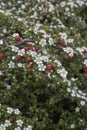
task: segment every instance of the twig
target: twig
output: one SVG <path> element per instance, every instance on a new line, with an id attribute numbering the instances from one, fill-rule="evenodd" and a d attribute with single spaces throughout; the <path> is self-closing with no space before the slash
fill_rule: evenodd
<path id="1" fill-rule="evenodd" d="M 60 51 L 63 51 L 63 47 L 54 45 L 52 45 L 52 47 Z"/>
<path id="2" fill-rule="evenodd" d="M 4 51 L 9 49 L 9 47 L 14 46 L 19 46 L 24 44 L 28 42 L 30 42 L 34 43 L 34 40 L 33 39 L 25 38 L 27 39 L 22 39 L 18 42 L 14 44 L 10 45 L 7 47 L 3 48 Z"/>

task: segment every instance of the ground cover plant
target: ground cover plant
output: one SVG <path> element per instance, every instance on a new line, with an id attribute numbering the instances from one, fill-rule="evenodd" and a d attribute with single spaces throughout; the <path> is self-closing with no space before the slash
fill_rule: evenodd
<path id="1" fill-rule="evenodd" d="M 24 0 L 0 0 L 0 130 L 87 130 L 87 0 L 49 0 L 33 0 L 35 1 L 28 0 L 22 1 Z"/>

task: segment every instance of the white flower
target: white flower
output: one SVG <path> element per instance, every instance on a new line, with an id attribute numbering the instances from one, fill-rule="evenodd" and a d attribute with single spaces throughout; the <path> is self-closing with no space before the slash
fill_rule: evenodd
<path id="1" fill-rule="evenodd" d="M 46 55 L 47 54 L 47 50 L 46 49 L 42 49 L 43 54 Z"/>
<path id="2" fill-rule="evenodd" d="M 7 84 L 5 84 L 6 88 L 10 90 L 11 89 L 11 85 Z"/>
<path id="3" fill-rule="evenodd" d="M 5 127 L 11 126 L 12 124 L 12 122 L 11 124 L 9 120 L 5 120 L 5 125 L 4 123 Z"/>
<path id="4" fill-rule="evenodd" d="M 67 6 L 65 9 L 66 13 L 67 12 L 70 10 Z"/>
<path id="5" fill-rule="evenodd" d="M 42 56 L 42 60 L 45 62 L 49 62 L 49 57 L 47 56 Z"/>
<path id="6" fill-rule="evenodd" d="M 76 95 L 77 94 L 73 91 L 71 94 L 72 97 L 75 97 Z"/>
<path id="7" fill-rule="evenodd" d="M 74 39 L 67 39 L 68 44 L 69 43 L 73 43 Z"/>
<path id="8" fill-rule="evenodd" d="M 38 64 L 38 67 L 39 71 L 45 71 L 46 68 L 47 67 L 42 64 Z"/>
<path id="9" fill-rule="evenodd" d="M 17 115 L 21 114 L 20 113 L 19 109 L 14 109 L 14 113 Z"/>
<path id="10" fill-rule="evenodd" d="M 15 58 L 15 56 L 12 56 L 12 60 L 16 59 Z"/>
<path id="11" fill-rule="evenodd" d="M 67 90 L 67 92 L 71 92 L 71 88 L 68 87 Z"/>
<path id="12" fill-rule="evenodd" d="M 18 63 L 17 66 L 19 67 L 23 67 L 22 63 Z"/>
<path id="13" fill-rule="evenodd" d="M 31 125 L 27 125 L 29 126 L 23 129 L 24 130 L 32 130 L 32 126 Z"/>
<path id="14" fill-rule="evenodd" d="M 12 61 L 11 60 L 8 64 L 9 68 L 14 68 L 15 66 L 14 62 Z"/>
<path id="15" fill-rule="evenodd" d="M 65 33 L 60 32 L 59 34 L 61 37 L 62 38 L 66 40 L 67 38 L 67 34 Z"/>
<path id="16" fill-rule="evenodd" d="M 25 9 L 26 7 L 23 3 L 21 6 L 22 9 Z"/>
<path id="17" fill-rule="evenodd" d="M 66 4 L 66 2 L 62 2 L 60 3 L 61 7 L 64 7 Z"/>
<path id="18" fill-rule="evenodd" d="M 15 37 L 20 35 L 17 33 L 12 33 L 14 34 L 11 36 Z"/>
<path id="19" fill-rule="evenodd" d="M 20 129 L 22 128 L 18 127 L 13 130 L 22 130 Z"/>
<path id="20" fill-rule="evenodd" d="M 18 51 L 18 55 L 24 56 L 23 55 L 25 54 L 25 50 L 23 49 L 19 50 Z"/>
<path id="21" fill-rule="evenodd" d="M 6 130 L 6 128 L 4 124 L 1 124 L 0 126 L 0 130 Z"/>
<path id="22" fill-rule="evenodd" d="M 35 27 L 33 30 L 33 31 L 36 35 L 38 32 L 38 27 Z"/>
<path id="23" fill-rule="evenodd" d="M 84 65 L 87 66 L 87 59 L 84 60 Z"/>
<path id="24" fill-rule="evenodd" d="M 75 126 L 74 124 L 71 124 L 71 127 L 72 129 L 76 127 Z"/>
<path id="25" fill-rule="evenodd" d="M 59 69 L 58 68 L 57 73 L 61 75 L 60 76 L 64 79 L 66 79 L 68 72 L 63 68 L 64 69 Z"/>
<path id="26" fill-rule="evenodd" d="M 85 101 L 81 101 L 80 103 L 83 107 L 85 105 Z"/>
<path id="27" fill-rule="evenodd" d="M 1 46 L 3 44 L 3 40 L 1 38 L 0 43 Z"/>
<path id="28" fill-rule="evenodd" d="M 77 112 L 79 112 L 80 108 L 78 107 L 76 107 L 75 110 Z"/>
<path id="29" fill-rule="evenodd" d="M 37 64 L 42 64 L 42 62 L 43 64 L 42 59 L 43 61 L 42 56 L 38 55 L 37 58 L 36 56 L 34 62 Z"/>
<path id="30" fill-rule="evenodd" d="M 54 6 L 51 4 L 49 4 L 49 12 L 52 12 L 54 10 Z"/>
<path id="31" fill-rule="evenodd" d="M 54 64 L 55 62 L 59 68 L 61 65 L 62 65 L 60 61 L 56 60 L 54 60 Z"/>
<path id="32" fill-rule="evenodd" d="M 23 123 L 24 122 L 20 119 L 16 121 L 17 125 L 21 127 Z"/>
<path id="33" fill-rule="evenodd" d="M 12 114 L 13 110 L 13 108 L 9 107 L 7 107 L 7 113 Z"/>
<path id="34" fill-rule="evenodd" d="M 12 45 L 12 47 L 11 45 L 12 51 L 17 52 L 18 52 L 19 48 L 15 46 Z"/>
<path id="35" fill-rule="evenodd" d="M 67 47 L 62 49 L 64 50 L 64 51 L 69 54 L 69 53 L 72 54 L 74 53 L 73 49 L 71 47 Z"/>
<path id="36" fill-rule="evenodd" d="M 46 43 L 46 39 L 40 39 L 42 40 L 38 43 L 43 47 L 48 43 Z"/>
<path id="37" fill-rule="evenodd" d="M 0 69 L 0 75 L 2 75 L 2 71 Z"/>
<path id="38" fill-rule="evenodd" d="M 52 45 L 54 44 L 53 38 L 50 37 L 49 40 L 49 44 Z"/>
<path id="39" fill-rule="evenodd" d="M 31 50 L 26 53 L 29 54 L 33 57 L 35 57 L 36 56 L 37 58 L 37 53 L 35 51 L 31 51 Z"/>

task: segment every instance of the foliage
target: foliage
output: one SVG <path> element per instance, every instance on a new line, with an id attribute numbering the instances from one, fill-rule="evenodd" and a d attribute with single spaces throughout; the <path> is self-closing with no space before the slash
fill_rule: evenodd
<path id="1" fill-rule="evenodd" d="M 0 8 L 0 105 L 0 130 L 13 130 L 59 130 L 86 130 L 87 128 L 87 87 L 87 49 L 86 45 L 87 41 L 87 21 L 86 17 L 87 7 L 87 0 L 80 1 L 80 0 L 69 1 L 45 0 L 26 1 L 15 0 L 9 1 L 2 0 Z"/>

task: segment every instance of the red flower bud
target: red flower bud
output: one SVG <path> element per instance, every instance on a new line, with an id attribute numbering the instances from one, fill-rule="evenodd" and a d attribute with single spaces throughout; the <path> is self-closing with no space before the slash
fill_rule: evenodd
<path id="1" fill-rule="evenodd" d="M 26 60 L 27 62 L 31 62 L 32 60 L 32 58 L 28 56 L 27 55 Z"/>
<path id="2" fill-rule="evenodd" d="M 84 67 L 83 70 L 84 73 L 87 73 L 87 67 Z"/>
<path id="3" fill-rule="evenodd" d="M 5 54 L 4 53 L 0 53 L 0 59 L 4 59 L 5 58 Z"/>
<path id="4" fill-rule="evenodd" d="M 72 56 L 68 56 L 68 60 L 71 61 L 72 61 L 74 57 Z"/>
<path id="5" fill-rule="evenodd" d="M 19 60 L 21 60 L 22 56 L 20 55 L 16 55 L 16 59 Z"/>
<path id="6" fill-rule="evenodd" d="M 31 50 L 32 46 L 30 43 L 29 45 L 28 45 L 25 47 L 24 48 L 25 51 L 30 50 Z"/>
<path id="7" fill-rule="evenodd" d="M 35 47 L 34 49 L 37 53 L 40 49 L 39 47 Z"/>
<path id="8" fill-rule="evenodd" d="M 54 68 L 52 64 L 47 64 L 46 68 L 48 68 L 46 69 L 50 71 L 53 70 L 53 68 Z"/>
<path id="9" fill-rule="evenodd" d="M 20 41 L 21 37 L 20 39 L 20 36 L 16 36 L 15 39 L 16 41 Z"/>
<path id="10" fill-rule="evenodd" d="M 30 64 L 28 68 L 32 69 L 33 68 L 33 64 Z"/>

